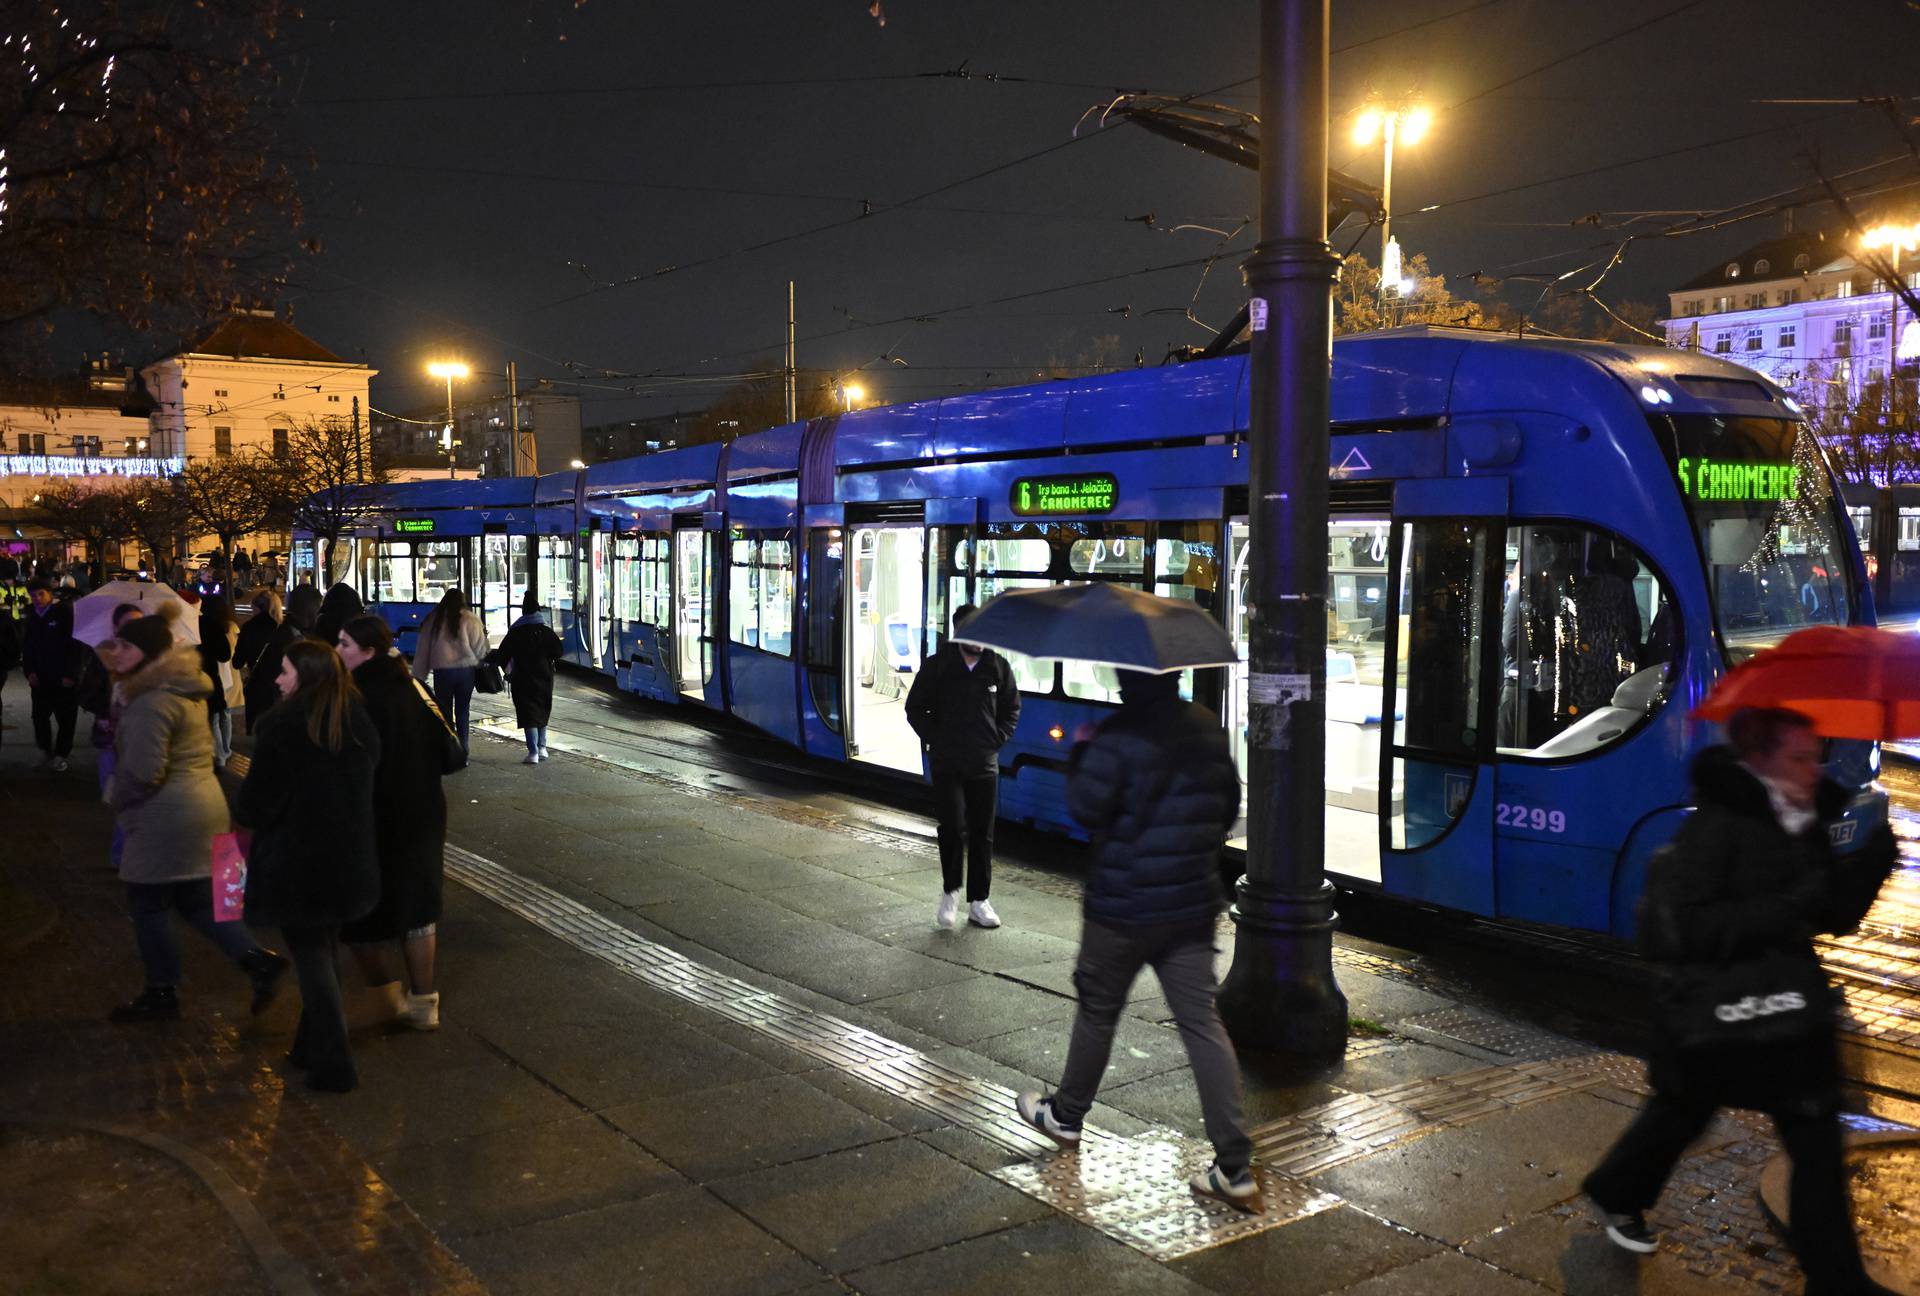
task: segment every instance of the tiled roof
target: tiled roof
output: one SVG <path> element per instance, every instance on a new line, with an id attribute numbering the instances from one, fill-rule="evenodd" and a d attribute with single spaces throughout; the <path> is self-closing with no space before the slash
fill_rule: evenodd
<path id="1" fill-rule="evenodd" d="M 349 363 L 280 319 L 265 314 L 235 313 L 217 324 L 201 339 L 182 350 L 191 354 L 265 358 L 342 364 Z"/>
<path id="2" fill-rule="evenodd" d="M 1688 292 L 1742 284 L 1755 280 L 1768 281 L 1790 278 L 1822 267 L 1848 255 L 1843 235 L 1834 231 L 1807 231 L 1773 239 L 1748 247 L 1672 291 Z M 1806 257 L 1806 263 L 1796 266 L 1796 258 Z M 1729 268 L 1736 268 L 1736 273 L 1729 275 Z M 1767 268 L 1758 268 L 1763 261 Z"/>

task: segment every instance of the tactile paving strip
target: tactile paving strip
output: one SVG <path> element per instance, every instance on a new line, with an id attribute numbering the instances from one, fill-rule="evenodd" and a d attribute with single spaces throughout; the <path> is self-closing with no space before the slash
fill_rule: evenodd
<path id="1" fill-rule="evenodd" d="M 1161 1128 L 1127 1139 L 1088 1124 L 1079 1150 L 1065 1155 L 1016 1116 L 1012 1089 L 973 1077 L 893 1039 L 703 966 L 672 949 L 637 934 L 587 906 L 461 847 L 446 848 L 446 874 L 548 932 L 639 980 L 773 1039 L 1029 1159 L 996 1172 L 999 1179 L 1157 1259 L 1171 1259 L 1302 1218 L 1336 1204 L 1338 1199 L 1279 1173 L 1265 1175 L 1266 1211 L 1252 1216 L 1192 1195 L 1186 1181 L 1211 1161 L 1211 1147 Z"/>

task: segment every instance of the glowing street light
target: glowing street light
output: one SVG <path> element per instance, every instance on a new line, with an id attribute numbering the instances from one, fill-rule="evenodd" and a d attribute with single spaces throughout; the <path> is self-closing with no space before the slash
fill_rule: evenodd
<path id="1" fill-rule="evenodd" d="M 570 467 L 575 470 L 584 470 L 587 466 L 583 459 L 575 458 L 570 461 Z"/>
<path id="2" fill-rule="evenodd" d="M 862 385 L 855 383 L 842 383 L 841 390 L 845 412 L 850 412 L 855 405 L 865 399 L 867 395 L 866 389 Z"/>
<path id="3" fill-rule="evenodd" d="M 447 409 L 447 418 L 442 440 L 448 459 L 450 480 L 456 476 L 455 461 L 454 418 L 453 383 L 455 379 L 466 379 L 470 374 L 470 369 L 466 364 L 456 361 L 438 361 L 428 364 L 427 371 L 430 376 L 444 379 L 446 383 Z"/>
<path id="4" fill-rule="evenodd" d="M 1432 109 L 1417 103 L 1404 103 L 1394 106 L 1371 104 L 1362 109 L 1355 118 L 1352 139 L 1356 147 L 1369 148 L 1378 138 L 1383 148 L 1382 217 L 1381 234 L 1382 295 L 1404 295 L 1406 282 L 1395 276 L 1390 279 L 1384 272 L 1391 235 L 1390 221 L 1391 213 L 1393 155 L 1396 142 L 1412 145 L 1424 138 L 1434 124 Z"/>

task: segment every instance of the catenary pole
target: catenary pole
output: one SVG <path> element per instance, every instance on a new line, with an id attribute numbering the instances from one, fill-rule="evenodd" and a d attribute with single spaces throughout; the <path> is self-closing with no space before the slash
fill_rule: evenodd
<path id="1" fill-rule="evenodd" d="M 795 283 L 790 279 L 789 286 L 786 334 L 785 363 L 785 406 L 786 422 L 791 423 L 797 420 L 797 353 L 795 327 Z"/>
<path id="2" fill-rule="evenodd" d="M 1303 1057 L 1332 1058 L 1345 1052 L 1347 1004 L 1332 975 L 1333 890 L 1324 875 L 1324 748 L 1331 296 L 1339 265 L 1327 242 L 1328 0 L 1260 0 L 1262 65 L 1260 198 L 1261 240 L 1244 268 L 1250 292 L 1251 390 L 1249 523 L 1248 838 L 1246 873 L 1236 887 L 1234 957 L 1219 1002 L 1232 1034 L 1243 1044 Z"/>

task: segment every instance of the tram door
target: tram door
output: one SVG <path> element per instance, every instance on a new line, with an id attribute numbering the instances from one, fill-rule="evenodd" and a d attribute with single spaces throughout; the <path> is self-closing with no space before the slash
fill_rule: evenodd
<path id="1" fill-rule="evenodd" d="M 707 536 L 699 517 L 675 518 L 673 537 L 672 613 L 673 661 L 681 694 L 704 699 L 706 680 L 710 674 L 711 634 L 712 621 Z"/>
<path id="2" fill-rule="evenodd" d="M 510 542 L 516 539 L 520 542 L 520 596 L 525 594 L 525 537 L 510 537 L 502 532 L 490 531 L 469 543 L 477 547 L 478 559 L 470 565 L 470 601 L 482 620 L 491 642 L 498 643 L 505 635 L 514 617 L 519 602 L 513 594 Z"/>
<path id="3" fill-rule="evenodd" d="M 1333 516 L 1329 523 L 1325 731 L 1325 838 L 1329 871 L 1361 883 L 1381 882 L 1380 817 L 1382 714 L 1387 681 L 1388 589 L 1391 525 L 1385 509 Z M 1249 765 L 1248 682 L 1248 522 L 1243 518 L 1229 521 L 1226 620 L 1241 660 L 1230 669 L 1225 708 L 1229 736 L 1245 788 Z M 1245 847 L 1244 836 L 1232 844 Z"/>
<path id="4" fill-rule="evenodd" d="M 1401 482 L 1396 494 L 1389 604 L 1396 612 L 1389 626 L 1390 661 L 1380 776 L 1392 799 L 1383 840 L 1383 883 L 1395 894 L 1482 914 L 1496 913 L 1493 823 L 1495 779 L 1484 775 L 1493 760 L 1499 682 L 1501 593 L 1504 587 L 1505 479 L 1474 482 Z M 1458 489 L 1469 486 L 1490 488 L 1482 493 Z"/>
<path id="5" fill-rule="evenodd" d="M 590 596 L 585 602 L 585 618 L 584 637 L 591 665 L 597 669 L 605 664 L 612 623 L 611 576 L 609 568 L 609 533 L 597 527 L 590 532 L 587 556 L 588 568 L 587 577 Z"/>
<path id="6" fill-rule="evenodd" d="M 847 597 L 842 689 L 848 758 L 916 774 L 923 769 L 920 741 L 906 720 L 905 698 L 921 666 L 924 637 L 925 529 L 920 520 L 859 522 L 850 517 L 845 530 L 843 586 Z"/>

